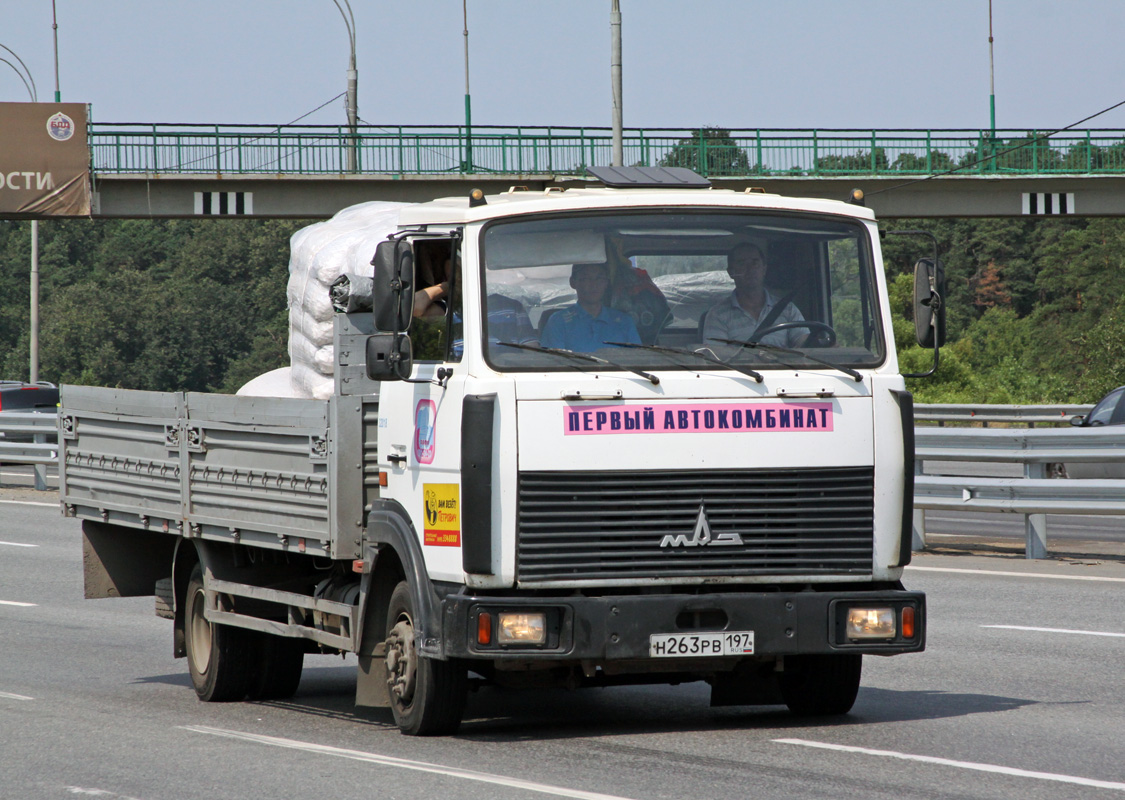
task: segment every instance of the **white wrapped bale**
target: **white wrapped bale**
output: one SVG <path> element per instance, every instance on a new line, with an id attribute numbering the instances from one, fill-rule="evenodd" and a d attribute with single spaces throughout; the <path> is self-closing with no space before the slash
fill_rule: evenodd
<path id="1" fill-rule="evenodd" d="M 397 230 L 399 211 L 406 203 L 370 202 L 343 209 L 329 220 L 302 229 L 291 236 L 290 277 L 287 288 L 290 327 L 289 348 L 291 362 L 290 379 L 294 390 L 300 396 L 324 399 L 333 394 L 333 309 L 330 297 L 330 286 L 341 274 L 370 275 L 372 271 L 370 263 L 378 243 Z"/>

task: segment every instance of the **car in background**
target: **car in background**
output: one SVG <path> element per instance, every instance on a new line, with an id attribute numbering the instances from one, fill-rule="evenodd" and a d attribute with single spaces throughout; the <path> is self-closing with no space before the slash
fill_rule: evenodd
<path id="1" fill-rule="evenodd" d="M 1111 391 L 1098 401 L 1088 414 L 1070 417 L 1070 425 L 1081 428 L 1091 428 L 1125 424 L 1125 386 L 1120 386 Z M 1125 463 L 1115 462 L 1068 462 L 1064 464 L 1055 465 L 1055 473 L 1061 477 L 1078 479 L 1125 478 Z"/>
<path id="2" fill-rule="evenodd" d="M 19 381 L 0 380 L 0 412 L 15 411 L 29 412 L 34 411 L 54 412 L 59 402 L 59 390 L 55 385 L 47 382 L 30 383 Z"/>
<path id="3" fill-rule="evenodd" d="M 40 412 L 46 414 L 55 414 L 59 401 L 59 389 L 53 384 L 46 382 L 31 383 L 19 381 L 0 380 L 0 440 L 7 442 L 31 442 L 34 437 L 28 433 L 4 433 L 4 414 L 8 412 Z M 55 442 L 57 438 L 53 432 L 47 436 L 47 442 Z"/>
<path id="4" fill-rule="evenodd" d="M 1125 424 L 1125 392 L 1125 385 L 1112 390 L 1099 401 L 1088 414 L 1075 416 L 1070 419 L 1070 424 L 1077 427 L 1094 427 Z"/>

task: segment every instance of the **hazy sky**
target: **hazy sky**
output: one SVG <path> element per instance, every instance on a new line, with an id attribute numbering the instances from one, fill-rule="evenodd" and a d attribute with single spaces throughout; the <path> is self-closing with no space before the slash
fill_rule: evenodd
<path id="1" fill-rule="evenodd" d="M 988 0 L 622 0 L 625 127 L 830 128 L 987 128 L 989 87 Z M 289 123 L 346 89 L 347 39 L 343 18 L 331 0 L 57 0 L 62 100 L 91 103 L 95 122 Z M 468 0 L 473 121 L 479 125 L 610 125 L 610 0 Z M 1125 0 L 993 0 L 998 128 L 1046 130 L 1065 126 L 1125 99 Z M 376 125 L 457 124 L 465 120 L 462 0 L 351 0 L 356 20 L 360 118 Z M 16 52 L 31 70 L 42 102 L 54 98 L 51 0 L 0 0 L 0 43 Z M 29 95 L 13 69 L 0 61 L 0 101 L 24 101 Z M 303 123 L 343 124 L 346 120 L 342 97 L 304 119 Z M 1083 126 L 1125 129 L 1125 105 Z"/>

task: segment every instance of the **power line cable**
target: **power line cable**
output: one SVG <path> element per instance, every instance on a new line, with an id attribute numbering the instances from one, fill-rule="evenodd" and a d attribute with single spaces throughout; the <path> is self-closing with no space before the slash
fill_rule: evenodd
<path id="1" fill-rule="evenodd" d="M 346 93 L 339 93 L 312 110 L 285 124 L 276 126 L 275 130 L 280 135 L 282 128 L 293 125 L 342 97 Z M 186 167 L 215 157 L 217 162 L 218 157 L 235 150 L 238 146 L 233 146 L 221 151 L 214 156 L 210 155 L 182 163 Z M 264 136 L 257 136 L 241 142 L 239 146 L 249 145 L 262 140 Z M 283 155 L 289 155 L 292 151 L 285 154 L 279 154 L 277 158 L 264 163 L 260 166 L 265 166 L 275 163 L 279 163 Z M 217 170 L 220 164 L 216 163 Z"/>
<path id="2" fill-rule="evenodd" d="M 0 61 L 10 65 L 24 84 L 33 102 L 37 102 L 37 97 L 35 92 L 31 85 L 29 85 L 28 81 L 16 66 L 6 58 L 0 57 Z"/>
<path id="3" fill-rule="evenodd" d="M 32 74 L 26 65 L 16 52 L 1 43 L 0 48 L 2 48 L 13 56 L 23 68 L 27 78 L 25 86 L 29 80 L 32 87 L 28 90 L 31 92 L 34 102 L 37 102 L 37 89 Z M 4 59 L 6 64 L 7 63 L 19 72 L 11 62 Z M 21 79 L 24 77 L 21 73 Z"/>

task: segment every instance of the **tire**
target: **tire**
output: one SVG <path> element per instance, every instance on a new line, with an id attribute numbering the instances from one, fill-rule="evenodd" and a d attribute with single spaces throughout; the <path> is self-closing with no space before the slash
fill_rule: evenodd
<path id="1" fill-rule="evenodd" d="M 275 700 L 291 698 L 296 692 L 302 676 L 304 652 L 304 640 L 268 634 L 259 634 L 256 648 L 257 672 L 249 680 L 248 697 L 252 700 Z"/>
<path id="2" fill-rule="evenodd" d="M 415 614 L 413 598 L 407 582 L 403 581 L 396 586 L 390 598 L 386 626 L 386 663 L 391 707 L 395 721 L 401 732 L 407 735 L 445 735 L 454 733 L 460 725 L 467 688 L 467 668 L 456 660 L 442 660 L 420 657 L 415 648 Z"/>
<path id="3" fill-rule="evenodd" d="M 190 577 L 185 595 L 185 625 L 186 653 L 192 682 L 199 699 L 204 702 L 226 702 L 242 700 L 246 696 L 253 667 L 254 646 L 251 631 L 208 622 L 204 616 L 205 602 L 202 567 L 197 564 Z"/>
<path id="4" fill-rule="evenodd" d="M 819 654 L 815 655 L 786 656 L 785 669 L 779 676 L 781 695 L 791 712 L 804 716 L 829 716 L 847 714 L 853 707 L 861 681 L 862 654 Z"/>

